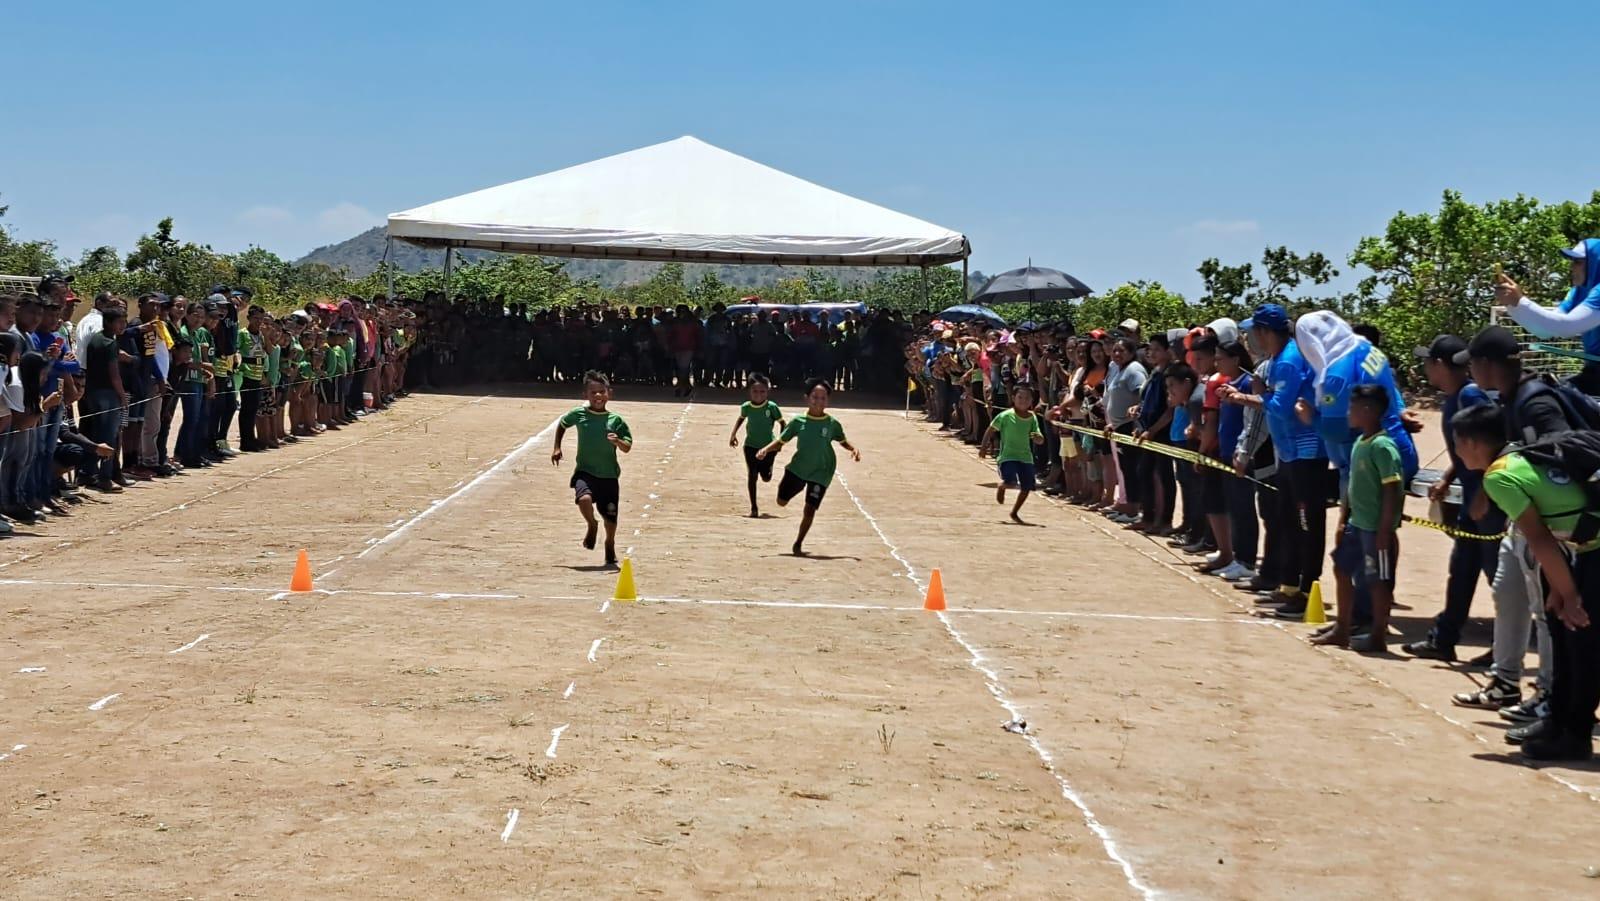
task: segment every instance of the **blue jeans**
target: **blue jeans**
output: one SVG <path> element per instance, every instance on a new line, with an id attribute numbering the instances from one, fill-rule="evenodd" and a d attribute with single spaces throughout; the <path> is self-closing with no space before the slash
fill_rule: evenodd
<path id="1" fill-rule="evenodd" d="M 177 442 L 177 457 L 184 466 L 199 464 L 206 446 L 207 422 L 205 411 L 204 387 L 202 383 L 186 381 L 180 385 L 179 396 L 182 417 Z"/>
<path id="2" fill-rule="evenodd" d="M 1492 586 L 1498 567 L 1498 541 L 1455 539 L 1449 560 L 1446 590 L 1445 608 L 1436 619 L 1430 634 L 1436 645 L 1453 648 L 1459 641 L 1461 630 L 1468 616 L 1480 574 Z M 1479 533 L 1498 531 L 1476 523 L 1465 516 L 1457 523 L 1460 528 Z"/>
<path id="3" fill-rule="evenodd" d="M 63 420 L 64 407 L 59 406 L 44 414 L 38 429 L 34 434 L 38 442 L 30 473 L 26 476 L 28 497 L 37 504 L 43 504 L 53 493 L 54 471 L 54 453 L 58 443 Z"/>
<path id="4" fill-rule="evenodd" d="M 97 389 L 87 393 L 79 404 L 81 433 L 92 441 L 116 448 L 119 442 L 120 402 L 115 392 L 109 389 Z M 115 458 L 115 454 L 109 458 L 101 459 L 96 457 L 86 468 L 93 473 L 94 478 L 103 482 L 111 480 L 114 474 Z"/>

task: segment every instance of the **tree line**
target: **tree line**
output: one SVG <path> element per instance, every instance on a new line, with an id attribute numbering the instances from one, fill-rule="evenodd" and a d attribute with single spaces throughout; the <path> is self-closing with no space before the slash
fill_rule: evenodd
<path id="1" fill-rule="evenodd" d="M 1004 305 L 996 310 L 1010 321 L 1054 321 L 1070 315 L 1079 330 L 1112 327 L 1126 318 L 1135 318 L 1149 331 L 1202 323 L 1221 316 L 1243 319 L 1260 302 L 1281 302 L 1294 314 L 1323 308 L 1382 329 L 1392 349 L 1426 344 L 1438 333 L 1471 334 L 1487 322 L 1496 270 L 1503 269 L 1540 301 L 1554 301 L 1566 291 L 1567 265 L 1557 252 L 1583 238 L 1600 236 L 1600 190 L 1586 201 L 1549 204 L 1525 196 L 1473 205 L 1455 191 L 1446 191 L 1437 212 L 1395 213 L 1381 235 L 1360 238 L 1344 263 L 1362 275 L 1351 290 L 1335 291 L 1329 285 L 1341 276 L 1334 260 L 1320 252 L 1298 252 L 1282 246 L 1265 248 L 1259 260 L 1226 264 L 1213 257 L 1198 264 L 1204 293 L 1189 299 L 1153 281 L 1130 281 L 1071 304 Z M 908 312 L 940 308 L 963 301 L 961 273 L 953 267 L 929 268 L 925 300 L 922 274 L 916 270 L 885 270 L 872 282 L 846 286 L 824 269 L 809 269 L 759 289 L 725 283 L 712 272 L 688 281 L 680 264 L 664 264 L 642 283 L 613 287 L 570 277 L 561 261 L 508 254 L 465 264 L 453 270 L 448 287 L 441 269 L 393 273 L 396 291 L 416 298 L 433 289 L 482 301 L 501 296 L 537 309 L 566 308 L 582 302 L 657 306 L 731 304 L 752 293 L 770 302 L 797 303 L 812 300 L 860 300 L 872 307 Z M 85 250 L 77 260 L 62 259 L 52 241 L 18 241 L 3 220 L 7 209 L 0 205 L 0 274 L 37 276 L 53 270 L 73 274 L 75 291 L 86 297 L 103 290 L 130 296 L 153 290 L 197 299 L 217 284 L 249 287 L 263 304 L 283 309 L 346 292 L 366 296 L 386 291 L 387 271 L 383 268 L 360 278 L 322 264 L 294 264 L 259 246 L 232 255 L 175 237 L 172 218 L 163 219 L 125 255 L 110 246 Z M 1415 367 L 1410 354 L 1394 353 L 1392 362 L 1404 372 Z"/>

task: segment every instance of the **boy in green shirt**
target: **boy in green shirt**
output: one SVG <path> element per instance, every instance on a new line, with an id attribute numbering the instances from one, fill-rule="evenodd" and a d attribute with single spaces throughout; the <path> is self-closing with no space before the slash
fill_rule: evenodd
<path id="1" fill-rule="evenodd" d="M 1382 419 L 1388 408 L 1388 392 L 1380 385 L 1361 385 L 1350 391 L 1349 424 L 1363 433 L 1352 449 L 1349 483 L 1341 513 L 1340 538 L 1332 555 L 1337 589 L 1337 619 L 1332 631 L 1311 640 L 1315 644 L 1348 647 L 1363 653 L 1385 653 L 1389 617 L 1392 604 L 1397 547 L 1396 534 L 1402 515 L 1403 466 L 1398 448 L 1383 430 Z M 1368 590 L 1372 605 L 1371 632 L 1365 639 L 1351 639 L 1356 588 Z"/>
<path id="2" fill-rule="evenodd" d="M 997 414 L 989 424 L 979 448 L 980 460 L 987 455 L 996 436 L 999 443 L 998 459 L 1000 482 L 996 492 L 996 502 L 1003 505 L 1007 488 L 1019 488 L 1019 495 L 1009 515 L 1014 522 L 1022 523 L 1019 512 L 1028 496 L 1036 487 L 1036 471 L 1032 447 L 1046 441 L 1034 410 L 1035 399 L 1032 387 L 1028 385 L 1016 385 L 1011 391 L 1012 407 Z"/>
<path id="3" fill-rule="evenodd" d="M 1536 562 L 1544 591 L 1554 662 L 1547 718 L 1509 731 L 1507 741 L 1521 744 L 1522 757 L 1532 760 L 1586 761 L 1592 757 L 1592 733 L 1600 700 L 1600 626 L 1592 622 L 1600 616 L 1600 537 L 1579 541 L 1575 534 L 1585 518 L 1600 513 L 1585 486 L 1560 468 L 1530 459 L 1537 445 L 1543 458 L 1546 442 L 1535 442 L 1526 452 L 1508 451 L 1506 418 L 1496 404 L 1481 404 L 1461 410 L 1450 420 L 1458 455 L 1464 467 L 1485 472 L 1482 492 L 1516 524 Z M 1566 440 L 1581 440 L 1593 433 L 1571 433 Z"/>
<path id="4" fill-rule="evenodd" d="M 738 418 L 730 435 L 730 447 L 739 446 L 738 432 L 741 424 L 745 426 L 744 456 L 747 468 L 747 486 L 750 503 L 750 518 L 760 518 L 757 499 L 757 478 L 764 482 L 770 482 L 775 457 L 770 455 L 763 459 L 758 458 L 759 450 L 771 443 L 774 437 L 774 423 L 782 429 L 784 422 L 780 407 L 770 399 L 770 382 L 765 375 L 753 374 L 750 381 L 749 392 L 750 400 L 741 404 Z"/>
<path id="5" fill-rule="evenodd" d="M 777 502 L 781 508 L 804 490 L 806 498 L 802 521 L 791 551 L 796 556 L 804 556 L 803 543 L 814 520 L 815 514 L 833 477 L 837 461 L 832 445 L 836 442 L 850 452 L 854 460 L 859 462 L 861 453 L 847 441 L 842 424 L 825 412 L 831 389 L 824 379 L 812 379 L 807 384 L 808 411 L 806 416 L 791 420 L 777 439 L 755 453 L 757 461 L 765 461 L 791 440 L 797 440 L 796 451 L 786 469 L 778 489 Z"/>
<path id="6" fill-rule="evenodd" d="M 559 420 L 551 457 L 553 465 L 559 465 L 563 457 L 562 444 L 566 429 L 574 427 L 578 430 L 576 469 L 569 483 L 575 494 L 575 501 L 587 525 L 583 546 L 591 551 L 595 547 L 598 529 L 596 511 L 605 524 L 605 562 L 608 567 L 616 565 L 615 536 L 620 498 L 620 466 L 616 452 L 629 453 L 632 447 L 631 430 L 620 416 L 605 409 L 611 393 L 609 380 L 599 372 L 588 371 L 583 379 L 588 405 L 574 408 Z"/>

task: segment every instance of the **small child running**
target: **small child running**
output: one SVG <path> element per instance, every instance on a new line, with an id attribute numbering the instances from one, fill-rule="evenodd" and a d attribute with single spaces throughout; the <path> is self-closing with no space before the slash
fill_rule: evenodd
<path id="1" fill-rule="evenodd" d="M 588 371 L 583 378 L 587 406 L 575 407 L 559 420 L 551 457 L 553 465 L 559 465 L 563 457 L 562 445 L 565 432 L 570 426 L 578 430 L 576 469 L 569 483 L 575 494 L 575 501 L 587 525 L 583 546 L 590 550 L 595 548 L 598 530 L 597 513 L 604 523 L 606 534 L 604 548 L 606 566 L 616 566 L 615 537 L 620 496 L 618 451 L 629 453 L 633 445 L 630 428 L 619 415 L 605 409 L 611 394 L 609 379 L 597 372 Z"/>
<path id="2" fill-rule="evenodd" d="M 742 403 L 737 420 L 730 435 L 730 447 L 739 446 L 738 432 L 742 423 L 746 427 L 743 453 L 747 468 L 747 485 L 750 504 L 750 518 L 760 518 L 757 491 L 757 479 L 770 483 L 775 457 L 770 455 L 764 458 L 758 457 L 759 451 L 774 440 L 774 423 L 781 429 L 785 423 L 779 406 L 769 399 L 770 383 L 766 376 L 757 374 L 751 377 L 749 388 L 749 401 Z"/>
<path id="3" fill-rule="evenodd" d="M 834 475 L 837 460 L 832 445 L 836 442 L 850 452 L 854 460 L 859 462 L 861 455 L 848 441 L 841 423 L 825 413 L 831 390 L 824 379 L 812 379 L 807 384 L 808 411 L 806 415 L 790 420 L 779 437 L 755 453 L 760 462 L 769 458 L 791 440 L 797 440 L 796 450 L 779 485 L 777 499 L 778 505 L 783 506 L 803 491 L 806 496 L 803 517 L 791 552 L 796 556 L 804 556 L 803 543 L 811 527 L 816 512 Z"/>
<path id="4" fill-rule="evenodd" d="M 980 459 L 988 454 L 997 435 L 999 446 L 998 463 L 1001 482 L 996 492 L 996 502 L 1003 505 L 1007 488 L 1018 488 L 1019 493 L 1009 517 L 1017 523 L 1023 523 L 1019 513 L 1028 496 L 1036 488 L 1036 472 L 1032 445 L 1044 443 L 1045 439 L 1039 421 L 1033 410 L 1035 400 L 1032 386 L 1018 384 L 1011 391 L 1012 407 L 996 415 L 987 428 L 979 449 Z"/>

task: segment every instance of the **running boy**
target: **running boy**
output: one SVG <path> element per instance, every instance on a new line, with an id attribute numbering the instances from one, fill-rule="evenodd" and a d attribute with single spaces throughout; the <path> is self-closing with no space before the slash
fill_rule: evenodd
<path id="1" fill-rule="evenodd" d="M 757 478 L 764 482 L 770 482 L 775 457 L 758 458 L 758 452 L 772 442 L 774 435 L 774 422 L 781 428 L 785 423 L 779 406 L 769 399 L 770 383 L 766 375 L 756 374 L 750 378 L 749 393 L 750 400 L 741 404 L 738 418 L 730 435 L 730 447 L 739 446 L 738 434 L 740 425 L 744 423 L 746 431 L 743 451 L 747 469 L 747 484 L 750 503 L 750 518 L 759 518 L 757 495 Z"/>
<path id="2" fill-rule="evenodd" d="M 589 371 L 582 377 L 588 405 L 574 408 L 559 420 L 551 457 L 553 465 L 559 465 L 563 457 L 562 444 L 565 432 L 570 426 L 578 429 L 576 469 L 570 483 L 575 493 L 575 501 L 587 525 L 583 546 L 590 550 L 595 548 L 599 524 L 596 519 L 596 512 L 605 525 L 605 563 L 609 566 L 616 565 L 615 540 L 620 490 L 619 485 L 620 467 L 616 452 L 629 453 L 632 447 L 631 432 L 623 418 L 605 408 L 611 393 L 609 380 L 599 372 Z"/>
<path id="3" fill-rule="evenodd" d="M 1392 603 L 1397 551 L 1396 533 L 1402 516 L 1403 464 L 1399 448 L 1384 430 L 1383 419 L 1388 410 L 1389 394 L 1382 385 L 1357 385 L 1350 393 L 1349 424 L 1362 433 L 1352 448 L 1347 495 L 1341 513 L 1340 535 L 1333 556 L 1337 589 L 1337 617 L 1335 628 L 1312 643 L 1347 647 L 1365 653 L 1385 653 L 1389 615 Z M 1356 589 L 1365 588 L 1372 601 L 1372 630 L 1365 640 L 1351 638 Z"/>
<path id="4" fill-rule="evenodd" d="M 999 449 L 998 462 L 1001 483 L 996 492 L 996 502 L 1003 505 L 1007 488 L 1019 488 L 1019 494 L 1010 514 L 1012 521 L 1022 523 L 1019 512 L 1030 493 L 1036 489 L 1036 474 L 1032 445 L 1044 443 L 1045 439 L 1038 418 L 1033 411 L 1035 399 L 1032 387 L 1028 385 L 1017 385 L 1011 391 L 1012 407 L 997 414 L 988 426 L 979 449 L 980 459 L 987 455 L 994 437 L 998 436 Z"/>
<path id="5" fill-rule="evenodd" d="M 822 500 L 835 472 L 836 458 L 832 445 L 837 442 L 849 452 L 858 463 L 861 455 L 847 440 L 841 423 L 826 413 L 830 392 L 827 380 L 814 378 L 807 383 L 808 410 L 806 415 L 790 420 L 779 437 L 755 453 L 760 462 L 769 458 L 791 440 L 797 440 L 797 447 L 778 488 L 777 502 L 782 507 L 804 490 L 806 497 L 803 517 L 791 552 L 796 556 L 804 556 L 803 544 Z"/>

